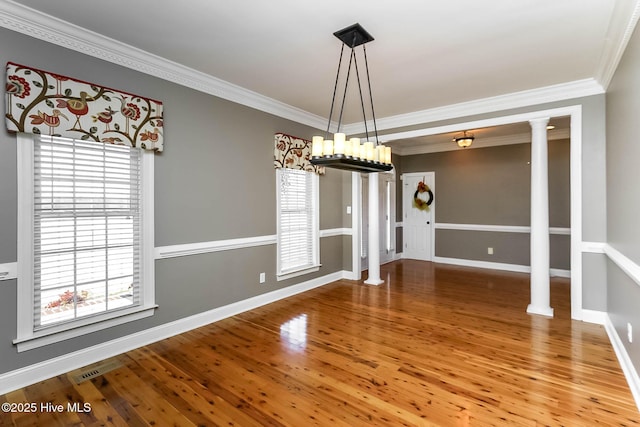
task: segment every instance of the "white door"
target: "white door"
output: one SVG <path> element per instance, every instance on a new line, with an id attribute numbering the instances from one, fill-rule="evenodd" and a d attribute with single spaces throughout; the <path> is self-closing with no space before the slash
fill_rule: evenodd
<path id="1" fill-rule="evenodd" d="M 403 258 L 431 261 L 433 256 L 433 235 L 435 198 L 429 207 L 424 206 L 424 202 L 427 202 L 430 196 L 428 192 L 417 192 L 420 182 L 424 182 L 434 194 L 434 186 L 435 176 L 434 172 L 427 172 L 425 173 L 411 173 L 403 175 Z M 417 203 L 413 200 L 415 196 L 422 201 Z M 422 204 L 422 208 L 418 207 Z"/>

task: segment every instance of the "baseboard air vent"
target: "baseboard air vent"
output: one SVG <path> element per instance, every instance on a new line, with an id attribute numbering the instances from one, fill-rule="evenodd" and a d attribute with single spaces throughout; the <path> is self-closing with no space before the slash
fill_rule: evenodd
<path id="1" fill-rule="evenodd" d="M 123 366 L 121 362 L 117 360 L 109 360 L 107 361 L 99 362 L 99 363 L 82 368 L 71 375 L 72 380 L 77 384 L 79 384 L 83 382 L 102 375 Z"/>

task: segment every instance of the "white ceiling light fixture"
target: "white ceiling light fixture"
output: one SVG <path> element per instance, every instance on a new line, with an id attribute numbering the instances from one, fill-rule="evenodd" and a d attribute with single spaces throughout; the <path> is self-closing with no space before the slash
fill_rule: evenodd
<path id="1" fill-rule="evenodd" d="M 473 134 L 466 132 L 468 131 L 463 131 L 463 136 L 454 138 L 454 140 L 458 145 L 459 147 L 464 148 L 470 147 L 475 138 Z"/>
<path id="2" fill-rule="evenodd" d="M 342 45 L 326 133 L 324 137 L 320 136 L 313 136 L 311 164 L 365 173 L 388 171 L 392 169 L 391 158 L 391 148 L 380 143 L 378 137 L 365 44 L 375 39 L 357 23 L 333 33 L 336 37 L 342 41 Z M 353 65 L 357 80 L 366 138 L 362 145 L 359 138 L 353 138 L 347 139 L 345 134 L 340 132 L 344 108 L 352 65 Z M 331 140 L 329 135 L 336 98 L 338 93 L 340 72 L 345 45 L 351 48 L 351 52 L 344 87 L 336 132 Z M 364 61 L 366 75 L 367 89 L 368 89 L 374 128 L 375 142 L 370 140 L 365 111 L 365 106 L 362 87 L 355 48 L 362 45 L 362 54 Z"/>

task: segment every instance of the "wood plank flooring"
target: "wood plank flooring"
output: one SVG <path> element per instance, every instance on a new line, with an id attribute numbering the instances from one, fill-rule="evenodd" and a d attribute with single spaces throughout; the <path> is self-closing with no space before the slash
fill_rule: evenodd
<path id="1" fill-rule="evenodd" d="M 529 275 L 467 268 L 404 260 L 381 266 L 384 285 L 375 287 L 352 281 L 340 281 L 118 356 L 123 366 L 80 384 L 73 382 L 74 371 L 2 396 L 0 402 L 33 402 L 65 405 L 62 413 L 0 413 L 0 425 L 223 426 L 486 426 L 493 425 L 548 426 L 640 425 L 640 416 L 605 332 L 600 326 L 570 320 L 570 285 L 568 279 L 552 279 L 552 304 L 556 315 L 553 319 L 525 314 L 529 298 Z M 89 412 L 66 411 L 69 402 L 89 403 Z"/>

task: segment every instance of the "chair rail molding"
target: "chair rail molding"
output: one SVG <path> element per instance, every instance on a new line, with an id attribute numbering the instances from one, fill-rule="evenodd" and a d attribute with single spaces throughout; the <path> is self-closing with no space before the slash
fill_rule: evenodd
<path id="1" fill-rule="evenodd" d="M 260 246 L 273 245 L 277 244 L 277 235 L 267 235 L 263 236 L 258 236 L 211 241 L 162 246 L 156 247 L 154 251 L 155 259 L 164 259 L 185 256 L 201 254 Z M 319 231 L 320 238 L 345 235 L 352 235 L 352 228 L 335 228 L 333 229 L 324 229 Z"/>
<path id="2" fill-rule="evenodd" d="M 531 233 L 531 227 L 529 226 L 497 225 L 475 224 L 438 223 L 435 223 L 435 229 L 454 230 L 477 231 L 497 232 L 520 233 Z M 567 227 L 549 227 L 549 234 L 562 235 L 571 235 L 571 229 Z"/>

